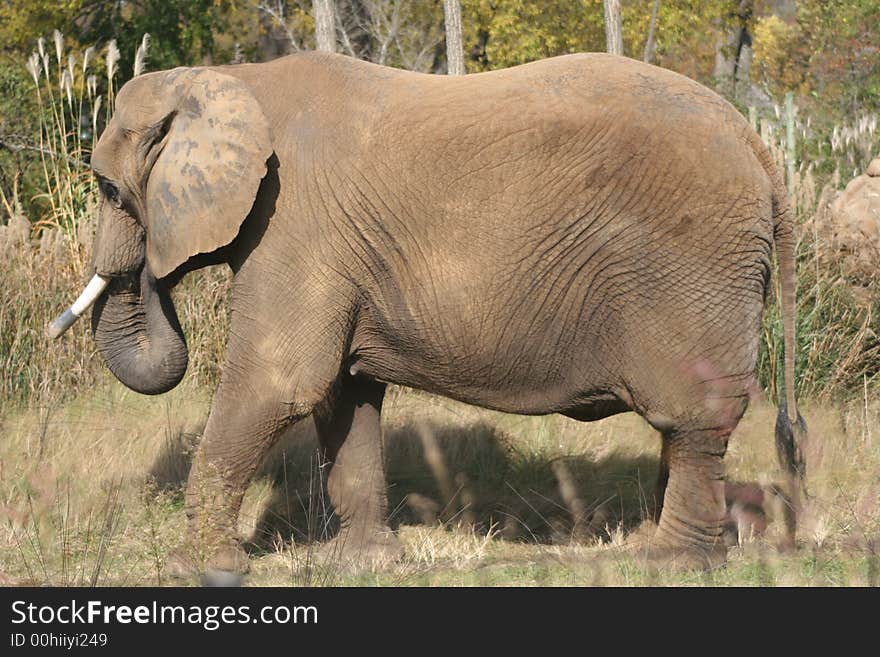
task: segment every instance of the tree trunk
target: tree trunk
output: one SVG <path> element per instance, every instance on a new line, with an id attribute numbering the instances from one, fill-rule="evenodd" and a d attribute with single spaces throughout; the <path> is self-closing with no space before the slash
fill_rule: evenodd
<path id="1" fill-rule="evenodd" d="M 754 0 L 740 0 L 734 12 L 726 18 L 726 27 L 717 38 L 715 48 L 716 52 L 714 74 L 719 91 L 724 95 L 731 97 L 737 97 L 740 88 L 744 80 L 747 88 L 750 84 L 749 71 L 751 60 L 751 36 L 748 30 L 753 12 Z"/>
<path id="2" fill-rule="evenodd" d="M 447 56 L 447 67 L 449 75 L 462 75 L 466 73 L 465 67 L 462 34 L 461 9 L 459 0 L 444 0 L 444 8 Z"/>
<path id="3" fill-rule="evenodd" d="M 314 0 L 314 11 L 316 44 L 317 50 L 324 52 L 336 52 L 335 0 Z"/>
<path id="4" fill-rule="evenodd" d="M 608 53 L 618 55 L 623 55 L 622 27 L 621 16 L 621 5 L 620 0 L 604 0 L 604 9 L 606 40 Z"/>
<path id="5" fill-rule="evenodd" d="M 743 99 L 748 97 L 752 84 L 750 76 L 750 70 L 753 57 L 752 42 L 752 38 L 747 29 L 744 29 L 741 42 L 739 56 L 736 69 L 736 78 L 734 82 L 734 97 L 739 100 Z"/>
<path id="6" fill-rule="evenodd" d="M 643 61 L 646 63 L 651 63 L 654 54 L 655 44 L 655 33 L 660 0 L 655 0 L 649 24 L 649 28 L 644 52 Z"/>

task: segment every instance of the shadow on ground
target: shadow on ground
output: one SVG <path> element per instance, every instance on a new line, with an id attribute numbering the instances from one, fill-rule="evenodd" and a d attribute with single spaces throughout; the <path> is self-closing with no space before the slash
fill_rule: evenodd
<path id="1" fill-rule="evenodd" d="M 487 422 L 481 421 L 465 426 L 451 426 L 428 422 L 404 423 L 384 429 L 391 527 L 420 524 L 470 527 L 478 533 L 493 533 L 507 540 L 546 543 L 588 541 L 620 531 L 629 532 L 647 516 L 658 468 L 658 458 L 612 454 L 598 460 L 576 455 L 559 457 L 521 452 L 504 431 Z M 290 430 L 268 456 L 256 478 L 271 482 L 272 492 L 257 521 L 251 541 L 254 550 L 267 550 L 280 541 L 303 543 L 332 537 L 338 526 L 327 495 L 313 427 L 308 419 Z M 192 433 L 170 437 L 149 472 L 161 492 L 182 495 L 197 438 Z"/>

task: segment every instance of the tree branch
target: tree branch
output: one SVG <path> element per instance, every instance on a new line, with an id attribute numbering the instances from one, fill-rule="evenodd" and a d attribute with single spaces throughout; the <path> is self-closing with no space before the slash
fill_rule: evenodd
<path id="1" fill-rule="evenodd" d="M 660 1 L 661 0 L 655 0 L 649 24 L 649 29 L 644 52 L 643 61 L 646 63 L 650 63 L 653 58 L 655 45 L 655 32 Z"/>
<path id="2" fill-rule="evenodd" d="M 271 18 L 274 23 L 283 29 L 294 51 L 300 51 L 301 47 L 292 31 L 288 26 L 284 14 L 284 4 L 283 0 L 275 0 L 274 7 L 267 2 L 260 2 L 256 5 L 258 10 L 264 13 Z"/>
<path id="3" fill-rule="evenodd" d="M 89 165 L 83 161 L 68 155 L 64 155 L 47 148 L 27 143 L 23 140 L 19 143 L 14 143 L 10 141 L 10 136 L 0 136 L 0 149 L 5 149 L 14 153 L 25 151 L 37 152 L 55 159 L 62 159 L 67 161 L 71 166 L 90 169 Z"/>

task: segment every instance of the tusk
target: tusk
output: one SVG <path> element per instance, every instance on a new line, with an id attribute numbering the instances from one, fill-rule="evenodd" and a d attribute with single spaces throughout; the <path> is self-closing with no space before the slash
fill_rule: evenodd
<path id="1" fill-rule="evenodd" d="M 49 325 L 48 330 L 49 337 L 53 339 L 58 338 L 72 326 L 83 312 L 84 312 L 95 302 L 105 289 L 109 283 L 109 281 L 96 274 L 90 281 L 84 290 L 74 303 Z"/>

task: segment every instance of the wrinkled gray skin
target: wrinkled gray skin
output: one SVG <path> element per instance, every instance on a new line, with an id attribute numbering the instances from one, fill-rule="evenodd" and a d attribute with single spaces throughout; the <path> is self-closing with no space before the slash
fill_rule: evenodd
<path id="1" fill-rule="evenodd" d="M 388 529 L 379 423 L 386 383 L 400 384 L 514 414 L 562 413 L 587 422 L 632 409 L 662 433 L 662 472 L 656 493 L 663 506 L 652 548 L 723 559 L 724 457 L 729 437 L 746 408 L 758 353 L 759 329 L 774 245 L 779 251 L 786 328 L 788 413 L 780 416 L 784 435 L 797 415 L 793 393 L 794 242 L 784 187 L 761 141 L 733 108 L 707 89 L 679 75 L 629 59 L 597 54 L 565 56 L 498 72 L 453 78 L 402 72 L 334 55 L 307 53 L 260 64 L 175 70 L 139 76 L 120 90 L 115 114 L 92 158 L 105 193 L 94 255 L 95 271 L 113 281 L 93 311 L 94 336 L 111 370 L 127 387 L 157 394 L 176 386 L 187 367 L 186 345 L 167 291 L 187 270 L 224 261 L 236 272 L 224 369 L 186 494 L 192 541 L 206 557 L 200 566 L 239 571 L 247 567 L 233 530 L 246 486 L 269 448 L 288 424 L 311 415 L 331 467 L 328 489 L 343 525 L 338 542 L 347 553 L 375 557 L 399 554 L 399 543 Z"/>

